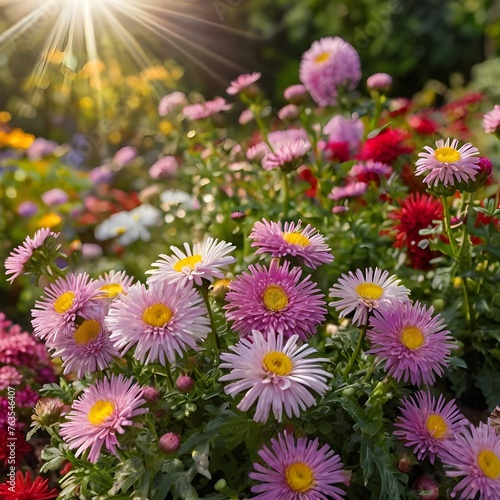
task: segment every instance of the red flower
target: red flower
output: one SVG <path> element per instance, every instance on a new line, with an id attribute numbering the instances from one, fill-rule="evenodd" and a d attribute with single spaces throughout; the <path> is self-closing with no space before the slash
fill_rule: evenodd
<path id="1" fill-rule="evenodd" d="M 307 168 L 300 168 L 299 171 L 299 178 L 310 184 L 310 188 L 305 191 L 304 194 L 309 197 L 314 198 L 317 194 L 317 190 L 318 180 L 313 174 L 311 170 Z"/>
<path id="2" fill-rule="evenodd" d="M 440 254 L 427 248 L 420 248 L 419 243 L 426 237 L 419 234 L 419 230 L 436 226 L 433 221 L 442 219 L 442 207 L 440 201 L 436 198 L 427 194 L 417 193 L 412 193 L 405 199 L 399 201 L 400 208 L 388 213 L 388 217 L 397 223 L 389 230 L 382 231 L 382 234 L 392 234 L 396 233 L 394 247 L 399 248 L 406 247 L 412 268 L 425 270 L 431 268 L 429 261 Z"/>
<path id="3" fill-rule="evenodd" d="M 0 498 L 3 500 L 50 500 L 58 497 L 58 492 L 55 488 L 49 491 L 49 480 L 36 477 L 34 482 L 31 481 L 30 472 L 26 472 L 26 476 L 24 477 L 22 472 L 18 471 L 15 477 L 15 485 L 11 485 L 7 479 L 6 483 L 0 484 Z"/>
<path id="4" fill-rule="evenodd" d="M 11 442 L 15 443 L 15 466 L 19 465 L 27 454 L 31 452 L 33 448 L 25 439 L 24 433 L 18 428 L 16 428 L 14 436 L 9 435 L 9 433 L 6 427 L 2 427 L 0 430 L 0 442 L 7 444 L 4 446 L 0 447 L 0 463 L 7 468 L 10 458 L 10 451 L 7 445 L 10 441 Z M 9 437 L 14 437 L 16 440 L 9 441 Z"/>
<path id="5" fill-rule="evenodd" d="M 324 147 L 325 155 L 326 159 L 331 162 L 338 161 L 336 162 L 342 163 L 350 159 L 350 154 L 349 143 L 345 141 L 339 142 L 332 142 L 327 143 Z"/>
<path id="6" fill-rule="evenodd" d="M 407 120 L 410 126 L 418 133 L 424 135 L 432 135 L 438 130 L 439 126 L 435 121 L 426 116 L 422 115 L 410 115 Z"/>
<path id="7" fill-rule="evenodd" d="M 387 128 L 375 137 L 367 139 L 365 143 L 363 144 L 362 149 L 357 158 L 363 160 L 372 160 L 390 165 L 401 155 L 411 153 L 413 148 L 402 143 L 408 136 L 402 129 L 393 129 Z"/>

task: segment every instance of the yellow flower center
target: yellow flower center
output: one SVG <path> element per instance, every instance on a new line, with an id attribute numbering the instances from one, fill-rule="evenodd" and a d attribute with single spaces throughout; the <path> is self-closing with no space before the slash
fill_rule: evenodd
<path id="1" fill-rule="evenodd" d="M 62 222 L 62 219 L 58 214 L 54 213 L 50 213 L 45 215 L 37 222 L 38 227 L 42 228 L 49 227 L 47 228 L 52 228 L 56 226 Z"/>
<path id="2" fill-rule="evenodd" d="M 275 311 L 279 311 L 283 309 L 288 305 L 289 301 L 287 295 L 281 286 L 277 285 L 268 285 L 263 294 L 263 300 L 264 304 L 268 310 Z"/>
<path id="3" fill-rule="evenodd" d="M 97 338 L 101 331 L 101 327 L 98 321 L 92 319 L 88 320 L 85 320 L 82 324 L 78 326 L 74 333 L 74 338 L 75 342 L 79 345 L 86 345 L 93 340 Z"/>
<path id="4" fill-rule="evenodd" d="M 156 327 L 161 327 L 168 323 L 172 319 L 173 313 L 170 308 L 161 303 L 157 303 L 145 309 L 142 318 L 145 323 L 151 326 Z"/>
<path id="5" fill-rule="evenodd" d="M 305 492 L 310 489 L 314 482 L 314 477 L 312 469 L 306 464 L 301 462 L 297 462 L 286 467 L 285 472 L 286 480 L 291 489 L 298 492 Z"/>
<path id="6" fill-rule="evenodd" d="M 329 58 L 330 57 L 330 53 L 329 52 L 325 52 L 319 55 L 315 58 L 315 62 L 320 63 L 326 62 Z"/>
<path id="7" fill-rule="evenodd" d="M 196 264 L 202 261 L 202 256 L 199 254 L 195 254 L 197 255 L 190 256 L 180 260 L 173 265 L 173 269 L 178 272 L 181 272 L 184 267 L 190 267 L 191 270 L 193 270 Z"/>
<path id="8" fill-rule="evenodd" d="M 443 439 L 446 435 L 448 431 L 448 427 L 444 419 L 440 415 L 434 414 L 430 414 L 426 421 L 426 428 L 434 438 L 439 439 Z"/>
<path id="9" fill-rule="evenodd" d="M 286 242 L 291 244 L 300 246 L 305 247 L 309 246 L 311 243 L 309 239 L 300 233 L 287 232 L 283 234 L 283 238 Z"/>
<path id="10" fill-rule="evenodd" d="M 107 418 L 111 416 L 114 410 L 115 406 L 111 401 L 103 400 L 99 400 L 93 405 L 88 414 L 88 418 L 89 422 L 93 425 L 101 425 Z"/>
<path id="11" fill-rule="evenodd" d="M 115 228 L 116 234 L 117 236 L 125 234 L 127 232 L 127 228 L 123 226 L 122 226 Z"/>
<path id="12" fill-rule="evenodd" d="M 422 332 L 418 327 L 412 326 L 408 326 L 403 328 L 401 335 L 401 341 L 405 347 L 412 350 L 416 350 L 422 346 L 424 342 L 424 336 Z"/>
<path id="13" fill-rule="evenodd" d="M 263 359 L 263 364 L 266 371 L 271 372 L 277 375 L 282 376 L 288 375 L 292 371 L 293 367 L 293 363 L 290 357 L 283 353 L 278 351 L 273 351 L 266 354 Z"/>
<path id="14" fill-rule="evenodd" d="M 60 314 L 63 314 L 69 310 L 72 306 L 74 302 L 76 296 L 75 292 L 70 291 L 65 292 L 56 299 L 53 306 L 55 311 Z"/>
<path id="15" fill-rule="evenodd" d="M 104 285 L 100 287 L 100 289 L 104 294 L 106 297 L 111 298 L 115 297 L 124 292 L 122 285 L 121 285 L 117 283 L 110 283 Z"/>
<path id="16" fill-rule="evenodd" d="M 443 147 L 435 150 L 434 156 L 439 162 L 444 163 L 452 163 L 460 160 L 461 156 L 459 152 L 455 149 L 450 147 Z"/>
<path id="17" fill-rule="evenodd" d="M 496 479 L 500 477 L 500 459 L 493 451 L 489 450 L 483 450 L 478 454 L 477 461 L 478 459 L 478 464 L 482 471 L 487 477 L 492 479 Z"/>
<path id="18" fill-rule="evenodd" d="M 382 296 L 384 289 L 378 285 L 374 283 L 369 282 L 365 282 L 358 285 L 355 290 L 362 298 L 366 300 L 373 301 L 378 299 Z"/>

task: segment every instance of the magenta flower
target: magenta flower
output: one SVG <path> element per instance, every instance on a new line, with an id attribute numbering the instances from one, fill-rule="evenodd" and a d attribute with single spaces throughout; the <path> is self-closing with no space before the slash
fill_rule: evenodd
<path id="1" fill-rule="evenodd" d="M 483 128 L 486 133 L 494 133 L 500 130 L 500 105 L 495 105 L 494 108 L 483 116 Z"/>
<path id="2" fill-rule="evenodd" d="M 379 184 L 381 178 L 388 178 L 394 172 L 392 167 L 383 163 L 370 160 L 366 161 L 367 162 L 354 164 L 348 173 L 348 178 L 352 179 L 359 182 L 369 183 L 373 181 Z"/>
<path id="3" fill-rule="evenodd" d="M 26 152 L 27 156 L 31 161 L 35 161 L 40 159 L 54 152 L 54 150 L 58 147 L 58 143 L 54 141 L 47 140 L 38 136 L 33 142 Z"/>
<path id="4" fill-rule="evenodd" d="M 277 259 L 273 259 L 268 269 L 258 264 L 249 266 L 248 271 L 242 273 L 230 285 L 230 290 L 226 296 L 227 303 L 224 307 L 227 319 L 233 322 L 232 328 L 244 336 L 249 334 L 254 330 L 259 330 L 266 337 L 275 332 L 284 334 L 287 338 L 297 333 L 302 340 L 306 340 L 316 333 L 317 326 L 325 320 L 326 312 L 323 294 L 309 276 L 300 282 L 302 271 L 299 267 L 291 267 L 287 261 L 281 267 Z"/>
<path id="5" fill-rule="evenodd" d="M 262 160 L 262 165 L 265 170 L 271 170 L 277 168 L 293 168 L 295 164 L 297 166 L 297 162 L 302 160 L 304 156 L 308 153 L 311 148 L 311 144 L 308 140 L 298 139 L 298 140 L 282 143 L 271 152 L 266 155 Z"/>
<path id="6" fill-rule="evenodd" d="M 346 144 L 350 154 L 354 154 L 358 149 L 361 143 L 364 133 L 364 126 L 362 121 L 358 118 L 346 118 L 341 115 L 336 115 L 330 119 L 323 129 L 323 133 L 329 136 L 327 141 L 320 141 L 319 146 L 323 149 L 328 149 L 328 144 L 333 143 L 337 144 L 344 143 Z"/>
<path id="7" fill-rule="evenodd" d="M 439 314 L 433 316 L 434 311 L 432 307 L 428 309 L 417 301 L 413 305 L 409 302 L 395 302 L 384 306 L 376 310 L 370 320 L 370 327 L 367 333 L 367 337 L 373 347 L 366 353 L 376 355 L 378 361 L 385 361 L 385 371 L 397 380 L 419 386 L 423 384 L 433 385 L 437 375 L 441 376 L 448 363 L 451 350 L 454 346 L 454 340 Z"/>
<path id="8" fill-rule="evenodd" d="M 9 387 L 21 384 L 23 380 L 23 376 L 15 367 L 11 366 L 4 366 L 0 368 L 0 391 L 3 391 Z"/>
<path id="9" fill-rule="evenodd" d="M 315 269 L 320 265 L 333 262 L 334 258 L 330 252 L 331 250 L 325 242 L 325 238 L 314 228 L 308 224 L 305 228 L 301 229 L 301 220 L 297 223 L 291 222 L 285 222 L 284 227 L 281 221 L 277 222 L 270 222 L 264 219 L 261 221 L 257 221 L 254 225 L 249 238 L 253 240 L 252 247 L 257 247 L 256 254 L 268 253 L 274 257 L 280 258 L 289 256 L 296 257 L 308 267 Z"/>
<path id="10" fill-rule="evenodd" d="M 385 73 L 376 73 L 367 78 L 366 85 L 369 90 L 377 90 L 386 91 L 391 88 L 393 82 L 393 78 L 389 74 Z"/>
<path id="11" fill-rule="evenodd" d="M 435 142 L 437 147 L 435 150 L 428 146 L 423 147 L 427 151 L 419 153 L 419 158 L 416 163 L 415 175 L 427 174 L 423 181 L 429 188 L 434 187 L 441 183 L 444 187 L 453 186 L 457 183 L 464 182 L 466 183 L 474 179 L 480 170 L 479 163 L 479 150 L 468 142 L 458 149 L 458 140 L 454 139 L 450 144 L 450 139 L 443 140 L 441 139 Z"/>
<path id="12" fill-rule="evenodd" d="M 68 201 L 69 197 L 67 193 L 61 189 L 57 188 L 52 189 L 47 191 L 42 194 L 41 198 L 44 203 L 49 206 L 56 206 L 64 204 Z"/>
<path id="13" fill-rule="evenodd" d="M 500 435 L 494 427 L 481 422 L 477 428 L 471 425 L 456 435 L 454 440 L 449 442 L 442 458 L 443 463 L 447 469 L 446 474 L 448 476 L 461 478 L 460 482 L 454 487 L 451 493 L 452 498 L 458 495 L 462 499 L 471 499 L 477 497 L 490 500 L 500 500 Z"/>
<path id="14" fill-rule="evenodd" d="M 360 59 L 355 49 L 348 43 L 340 37 L 325 37 L 313 43 L 310 49 L 303 54 L 300 69 L 300 79 L 315 101 L 321 106 L 335 105 L 339 87 L 347 87 L 352 90 L 357 85 L 361 78 Z"/>
<path id="15" fill-rule="evenodd" d="M 419 391 L 412 397 L 408 397 L 403 400 L 401 410 L 402 416 L 396 420 L 395 426 L 398 430 L 394 431 L 394 435 L 405 442 L 406 446 L 410 446 L 420 461 L 428 456 L 433 465 L 436 456 L 441 458 L 447 443 L 454 439 L 455 434 L 462 431 L 468 422 L 459 411 L 454 401 L 446 402 L 441 394 L 437 400 L 427 392 Z"/>
<path id="16" fill-rule="evenodd" d="M 278 435 L 278 439 L 271 439 L 270 447 L 266 446 L 258 452 L 264 464 L 254 463 L 255 472 L 249 474 L 250 478 L 260 483 L 252 488 L 252 492 L 258 494 L 252 499 L 269 500 L 340 500 L 345 497 L 345 492 L 337 485 L 341 484 L 350 485 L 350 474 L 345 471 L 340 457 L 326 444 L 320 447 L 317 437 L 313 442 L 307 438 L 296 438 L 286 433 Z"/>
<path id="17" fill-rule="evenodd" d="M 176 108 L 184 105 L 187 101 L 186 97 L 184 93 L 177 91 L 175 91 L 162 97 L 159 103 L 158 108 L 158 114 L 162 117 L 166 116 L 170 113 Z"/>
<path id="18" fill-rule="evenodd" d="M 231 353 L 222 353 L 220 368 L 232 370 L 229 374 L 223 376 L 218 380 L 231 383 L 225 386 L 225 392 L 233 397 L 246 390 L 244 397 L 236 407 L 241 411 L 246 412 L 257 402 L 256 410 L 253 421 L 266 423 L 272 410 L 277 421 L 283 421 L 283 410 L 288 418 L 299 417 L 301 412 L 317 403 L 310 390 L 323 396 L 329 388 L 326 383 L 331 375 L 318 364 L 329 360 L 322 358 L 306 358 L 311 354 L 317 353 L 316 349 L 305 344 L 297 346 L 299 335 L 293 335 L 285 342 L 282 333 L 269 332 L 266 339 L 261 332 L 254 330 L 251 335 L 242 339 L 234 346 L 230 346 Z"/>
<path id="19" fill-rule="evenodd" d="M 226 90 L 227 94 L 234 95 L 239 93 L 243 90 L 251 86 L 261 78 L 261 72 L 254 72 L 250 74 L 244 74 L 240 75 L 237 79 L 233 80 L 230 85 Z"/>
<path id="20" fill-rule="evenodd" d="M 76 449 L 75 456 L 79 457 L 87 450 L 89 450 L 88 461 L 96 463 L 103 446 L 112 454 L 116 454 L 116 450 L 119 445 L 117 435 L 124 434 L 127 426 L 133 425 L 132 418 L 147 412 L 147 408 L 140 408 L 146 401 L 141 398 L 142 388 L 131 379 L 127 379 L 121 374 L 117 376 L 113 374 L 108 378 L 99 381 L 85 389 L 82 396 L 73 403 L 71 412 L 66 416 L 67 422 L 60 424 L 60 434 L 72 450 Z"/>

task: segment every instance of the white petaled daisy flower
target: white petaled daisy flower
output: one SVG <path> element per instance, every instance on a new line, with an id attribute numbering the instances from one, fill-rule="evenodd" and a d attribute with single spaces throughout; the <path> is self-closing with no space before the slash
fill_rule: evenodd
<path id="1" fill-rule="evenodd" d="M 434 187 L 441 183 L 444 187 L 453 186 L 457 183 L 473 181 L 480 171 L 479 162 L 479 150 L 471 144 L 467 143 L 458 148 L 458 139 L 453 139 L 450 144 L 450 138 L 445 141 L 441 139 L 436 142 L 436 150 L 428 146 L 423 147 L 427 151 L 419 153 L 419 158 L 416 163 L 415 175 L 427 174 L 423 181 L 429 188 Z"/>
<path id="2" fill-rule="evenodd" d="M 206 338 L 210 329 L 206 308 L 201 303 L 203 297 L 190 285 L 186 286 L 166 283 L 153 283 L 148 288 L 139 283 L 129 287 L 127 295 L 112 303 L 104 323 L 111 333 L 110 338 L 122 355 L 135 346 L 134 357 L 145 364 L 156 362 L 163 364 L 175 362 L 177 358 L 182 357 L 188 348 L 197 349 L 198 344 Z"/>
<path id="3" fill-rule="evenodd" d="M 232 352 L 222 354 L 220 368 L 231 369 L 230 373 L 220 378 L 221 382 L 232 382 L 225 386 L 225 392 L 233 397 L 241 392 L 247 392 L 236 408 L 244 412 L 248 411 L 255 402 L 257 403 L 253 421 L 265 423 L 272 412 L 277 421 L 282 421 L 284 412 L 289 418 L 299 416 L 301 412 L 317 403 L 311 391 L 323 396 L 328 389 L 327 381 L 331 374 L 324 370 L 319 363 L 330 361 L 323 358 L 306 358 L 318 351 L 306 344 L 298 347 L 297 342 L 300 336 L 294 335 L 285 341 L 282 333 L 268 335 L 267 340 L 261 332 L 254 330 L 251 335 L 240 340 L 236 345 L 229 348 Z"/>
<path id="4" fill-rule="evenodd" d="M 353 324 L 358 326 L 367 325 L 368 313 L 377 308 L 382 304 L 397 301 L 407 301 L 410 291 L 404 286 L 399 284 L 400 280 L 394 275 L 390 276 L 388 271 L 383 271 L 377 268 L 367 268 L 364 273 L 358 269 L 354 273 L 350 271 L 347 275 L 343 274 L 338 281 L 329 291 L 331 297 L 340 299 L 329 304 L 329 305 L 339 311 L 341 319 L 354 311 Z"/>
<path id="5" fill-rule="evenodd" d="M 204 243 L 194 243 L 192 250 L 188 244 L 184 242 L 184 252 L 175 246 L 170 247 L 174 255 L 169 256 L 162 254 L 158 260 L 151 265 L 157 269 L 147 271 L 146 273 L 151 275 L 148 279 L 148 283 L 152 283 L 164 281 L 171 283 L 179 282 L 185 284 L 193 281 L 197 285 L 202 285 L 204 279 L 212 282 L 214 278 L 226 278 L 223 269 L 237 261 L 234 257 L 229 254 L 236 248 L 229 243 L 209 237 Z"/>
<path id="6" fill-rule="evenodd" d="M 60 435 L 74 452 L 77 458 L 89 449 L 88 461 L 95 463 L 99 457 L 103 444 L 109 452 L 115 454 L 118 444 L 117 435 L 125 433 L 125 427 L 133 424 L 132 418 L 149 410 L 139 407 L 147 402 L 141 397 L 143 391 L 141 387 L 131 379 L 127 379 L 122 375 L 114 375 L 106 378 L 85 389 L 83 395 L 73 403 L 71 412 L 66 416 L 66 421 L 60 425 Z"/>
<path id="7" fill-rule="evenodd" d="M 129 288 L 133 282 L 133 277 L 128 276 L 125 271 L 118 272 L 111 270 L 110 272 L 100 276 L 96 281 L 99 286 L 98 291 L 98 298 L 111 302 L 116 299 L 127 293 Z"/>
<path id="8" fill-rule="evenodd" d="M 331 263 L 334 259 L 326 242 L 324 237 L 314 228 L 309 224 L 304 228 L 301 227 L 301 221 L 296 222 L 285 222 L 284 225 L 280 222 L 270 222 L 265 219 L 261 221 L 257 221 L 254 225 L 249 238 L 253 240 L 252 247 L 257 247 L 256 254 L 268 253 L 275 257 L 279 258 L 288 256 L 297 257 L 307 266 L 313 269 L 324 263 Z"/>

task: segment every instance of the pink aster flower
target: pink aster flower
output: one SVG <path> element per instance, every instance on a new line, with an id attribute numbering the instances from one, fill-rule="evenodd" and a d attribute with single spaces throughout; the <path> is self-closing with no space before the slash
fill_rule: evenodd
<path id="1" fill-rule="evenodd" d="M 67 202 L 69 198 L 68 194 L 63 190 L 59 188 L 54 188 L 47 191 L 42 194 L 41 198 L 44 203 L 49 206 L 54 206 L 61 205 Z"/>
<path id="2" fill-rule="evenodd" d="M 176 108 L 184 105 L 187 101 L 185 94 L 179 91 L 175 91 L 162 97 L 159 103 L 158 108 L 158 114 L 162 117 L 166 116 L 170 113 Z"/>
<path id="3" fill-rule="evenodd" d="M 224 98 L 218 97 L 212 100 L 208 101 L 204 103 L 198 103 L 190 105 L 184 107 L 182 111 L 185 116 L 189 119 L 194 121 L 204 119 L 219 113 L 221 111 L 230 109 L 231 106 L 227 104 Z"/>
<path id="4" fill-rule="evenodd" d="M 335 105 L 339 87 L 347 87 L 351 90 L 357 85 L 361 78 L 360 61 L 359 56 L 354 48 L 340 37 L 325 37 L 313 43 L 310 49 L 303 54 L 300 67 L 300 79 L 315 101 L 321 106 Z"/>
<path id="5" fill-rule="evenodd" d="M 425 384 L 432 385 L 435 381 L 436 375 L 441 376 L 448 363 L 451 350 L 454 346 L 454 340 L 439 314 L 433 315 L 433 306 L 428 309 L 417 301 L 413 304 L 407 301 L 388 304 L 376 310 L 370 320 L 370 327 L 367 333 L 367 337 L 373 347 L 366 353 L 376 355 L 378 361 L 385 361 L 385 370 L 398 381 L 409 382 L 418 386 Z"/>
<path id="6" fill-rule="evenodd" d="M 0 391 L 7 389 L 9 387 L 21 384 L 23 378 L 21 374 L 17 369 L 12 366 L 4 366 L 0 368 Z"/>
<path id="7" fill-rule="evenodd" d="M 452 498 L 458 495 L 462 499 L 466 499 L 479 498 L 486 500 L 500 500 L 500 435 L 494 427 L 481 422 L 477 428 L 471 425 L 455 436 L 455 440 L 449 442 L 442 460 L 447 470 L 445 475 L 461 478 L 460 482 L 454 487 L 451 493 Z"/>
<path id="8" fill-rule="evenodd" d="M 222 269 L 236 262 L 235 258 L 229 254 L 236 248 L 227 242 L 209 237 L 204 243 L 194 243 L 192 250 L 187 243 L 184 243 L 184 252 L 178 248 L 173 246 L 169 247 L 175 255 L 169 256 L 161 254 L 160 259 L 151 265 L 157 269 L 147 271 L 146 273 L 151 275 L 148 279 L 148 284 L 165 280 L 170 283 L 180 282 L 186 284 L 193 281 L 197 285 L 202 285 L 204 279 L 212 282 L 214 278 L 226 278 Z"/>
<path id="9" fill-rule="evenodd" d="M 245 125 L 252 121 L 255 117 L 253 112 L 249 109 L 244 109 L 241 113 L 238 119 L 239 124 L 244 125 Z"/>
<path id="10" fill-rule="evenodd" d="M 280 120 L 285 121 L 290 121 L 295 119 L 300 113 L 300 109 L 294 104 L 288 104 L 281 108 L 278 112 L 278 116 Z"/>
<path id="11" fill-rule="evenodd" d="M 494 108 L 483 116 L 483 128 L 486 133 L 494 133 L 500 130 L 500 105 L 495 105 Z"/>
<path id="12" fill-rule="evenodd" d="M 327 197 L 334 200 L 339 200 L 344 198 L 355 197 L 363 195 L 369 189 L 369 184 L 362 182 L 354 182 L 342 187 L 338 186 L 334 187 L 331 192 Z"/>
<path id="13" fill-rule="evenodd" d="M 296 439 L 286 432 L 278 435 L 278 439 L 271 439 L 271 447 L 265 446 L 258 453 L 264 464 L 254 463 L 255 472 L 249 474 L 250 478 L 260 483 L 250 489 L 257 495 L 251 498 L 262 500 L 339 500 L 345 497 L 345 491 L 338 486 L 339 484 L 350 485 L 350 474 L 345 471 L 340 457 L 326 444 L 321 447 L 317 438 L 312 441 L 305 437 Z"/>
<path id="14" fill-rule="evenodd" d="M 117 272 L 113 270 L 109 272 L 103 274 L 105 275 L 100 275 L 96 282 L 98 286 L 98 298 L 110 301 L 112 301 L 127 294 L 129 287 L 133 284 L 134 278 L 127 275 L 125 271 Z"/>
<path id="15" fill-rule="evenodd" d="M 269 133 L 267 138 L 270 144 L 273 149 L 279 149 L 282 145 L 286 144 L 290 144 L 301 140 L 304 141 L 308 141 L 309 137 L 305 129 L 301 128 L 291 128 L 284 130 L 276 130 Z"/>
<path id="16" fill-rule="evenodd" d="M 250 74 L 243 74 L 239 76 L 236 80 L 231 81 L 231 85 L 226 89 L 226 92 L 231 95 L 235 95 L 239 93 L 243 90 L 251 86 L 261 78 L 261 72 L 254 72 Z"/>
<path id="17" fill-rule="evenodd" d="M 386 91 L 391 88 L 393 82 L 393 78 L 389 74 L 385 73 L 376 73 L 367 78 L 366 85 L 369 90 L 377 90 Z"/>
<path id="18" fill-rule="evenodd" d="M 427 392 L 419 391 L 412 397 L 405 398 L 400 409 L 402 414 L 396 421 L 395 426 L 398 430 L 394 431 L 394 435 L 405 442 L 406 446 L 411 447 L 420 461 L 428 456 L 433 465 L 436 456 L 440 459 L 449 441 L 454 439 L 454 435 L 462 430 L 468 422 L 459 411 L 454 401 L 446 402 L 441 394 L 437 400 Z"/>
<path id="19" fill-rule="evenodd" d="M 354 154 L 359 147 L 363 137 L 364 131 L 364 126 L 362 121 L 358 118 L 346 118 L 341 115 L 334 115 L 323 128 L 323 133 L 329 136 L 326 145 L 322 148 L 325 149 L 329 142 L 340 143 L 346 143 L 351 154 Z"/>
<path id="20" fill-rule="evenodd" d="M 202 303 L 202 297 L 192 286 L 178 283 L 153 283 L 147 288 L 139 282 L 129 288 L 127 295 L 112 304 L 105 320 L 105 325 L 111 333 L 110 337 L 116 348 L 123 354 L 135 346 L 134 357 L 145 364 L 157 362 L 164 364 L 168 362 L 173 363 L 190 348 L 197 349 L 199 343 L 206 338 L 210 329 L 206 309 Z"/>
<path id="21" fill-rule="evenodd" d="M 367 324 L 368 313 L 386 303 L 390 303 L 402 301 L 407 301 L 410 291 L 405 287 L 399 284 L 400 280 L 394 275 L 390 276 L 388 271 L 383 271 L 377 268 L 367 268 L 364 274 L 358 268 L 354 274 L 351 270 L 348 274 L 342 274 L 337 283 L 329 290 L 331 298 L 336 298 L 340 300 L 328 304 L 340 312 L 340 318 L 344 317 L 354 311 L 353 324 L 359 326 Z"/>
<path id="22" fill-rule="evenodd" d="M 94 464 L 97 460 L 103 446 L 114 455 L 119 445 L 117 435 L 124 434 L 127 426 L 133 425 L 132 418 L 147 412 L 147 408 L 140 408 L 146 401 L 141 398 L 142 388 L 131 379 L 127 379 L 121 374 L 117 376 L 112 374 L 109 379 L 105 378 L 86 388 L 81 396 L 73 403 L 71 412 L 66 416 L 67 422 L 60 424 L 60 434 L 71 449 L 76 450 L 75 456 L 79 457 L 87 450 L 89 450 L 88 460 Z"/>
<path id="23" fill-rule="evenodd" d="M 392 174 L 393 170 L 391 166 L 371 160 L 366 161 L 368 162 L 354 164 L 348 173 L 348 178 L 360 182 L 368 183 L 373 182 L 380 185 L 380 178 L 388 178 Z"/>
<path id="24" fill-rule="evenodd" d="M 239 275 L 230 285 L 230 290 L 226 296 L 227 303 L 224 307 L 227 319 L 233 322 L 232 328 L 244 336 L 249 334 L 254 330 L 258 330 L 266 336 L 271 335 L 275 332 L 283 333 L 287 338 L 297 333 L 302 340 L 306 340 L 316 333 L 317 326 L 325 320 L 326 312 L 323 294 L 309 276 L 300 282 L 302 271 L 299 267 L 290 268 L 289 261 L 280 266 L 278 259 L 273 259 L 269 267 L 258 265 L 250 265 L 247 271 Z"/>
<path id="25" fill-rule="evenodd" d="M 170 155 L 168 155 L 163 157 L 153 164 L 149 170 L 149 174 L 152 179 L 167 179 L 173 177 L 178 169 L 179 165 L 175 157 Z"/>
<path id="26" fill-rule="evenodd" d="M 12 274 L 7 280 L 11 283 L 19 276 L 25 272 L 25 267 L 26 265 L 33 255 L 34 251 L 40 248 L 48 238 L 57 238 L 60 233 L 52 232 L 50 228 L 44 228 L 37 231 L 32 238 L 28 236 L 22 244 L 11 252 L 5 261 L 6 275 Z"/>
<path id="27" fill-rule="evenodd" d="M 279 147 L 275 148 L 273 152 L 268 153 L 262 160 L 262 165 L 265 170 L 270 170 L 283 167 L 291 168 L 307 154 L 311 148 L 311 143 L 307 140 L 299 139 L 297 140 L 280 144 Z"/>
<path id="28" fill-rule="evenodd" d="M 45 340 L 49 348 L 56 344 L 56 338 L 62 333 L 72 332 L 77 316 L 85 318 L 94 309 L 97 304 L 98 284 L 89 278 L 88 274 L 71 274 L 63 278 L 60 278 L 44 290 L 44 294 L 41 299 L 36 301 L 32 313 L 33 318 L 32 323 L 35 335 Z"/>
<path id="29" fill-rule="evenodd" d="M 135 147 L 131 146 L 127 146 L 118 150 L 115 154 L 113 158 L 113 162 L 120 167 L 124 166 L 134 160 L 138 155 L 138 151 Z"/>
<path id="30" fill-rule="evenodd" d="M 300 102 L 306 98 L 308 94 L 307 90 L 304 85 L 300 84 L 295 84 L 290 86 L 285 89 L 283 94 L 285 99 L 293 103 Z"/>
<path id="31" fill-rule="evenodd" d="M 280 422 L 283 418 L 283 412 L 290 418 L 300 416 L 300 412 L 316 404 L 316 400 L 311 391 L 323 396 L 328 389 L 327 381 L 331 374 L 324 370 L 319 363 L 328 361 L 328 359 L 306 357 L 318 351 L 306 344 L 297 346 L 299 335 L 293 335 L 285 342 L 283 334 L 271 332 L 265 337 L 261 332 L 254 330 L 251 335 L 242 339 L 234 346 L 228 348 L 233 352 L 221 354 L 220 368 L 231 370 L 229 374 L 222 376 L 219 380 L 223 382 L 232 382 L 225 386 L 225 392 L 233 397 L 242 392 L 247 391 L 237 407 L 240 411 L 247 412 L 256 401 L 257 404 L 253 421 L 266 423 L 272 410 L 274 417 Z"/>
<path id="32" fill-rule="evenodd" d="M 278 223 L 263 219 L 262 222 L 258 221 L 254 224 L 253 228 L 249 237 L 254 242 L 250 245 L 257 248 L 256 254 L 268 253 L 275 257 L 284 257 L 289 256 L 296 257 L 310 268 L 315 269 L 321 264 L 333 262 L 334 258 L 331 254 L 331 250 L 325 242 L 325 238 L 314 228 L 308 224 L 305 228 L 301 229 L 301 220 L 297 223 L 291 222 L 285 222 L 284 227 L 280 220 Z"/>
<path id="33" fill-rule="evenodd" d="M 473 181 L 480 170 L 479 164 L 479 150 L 468 142 L 458 149 L 458 140 L 454 139 L 452 142 L 449 138 L 445 141 L 441 139 L 435 142 L 437 147 L 435 150 L 428 145 L 423 148 L 427 151 L 419 153 L 419 158 L 416 163 L 415 175 L 427 174 L 423 181 L 429 188 L 435 186 L 441 183 L 446 187 L 455 185 L 455 183 Z"/>

